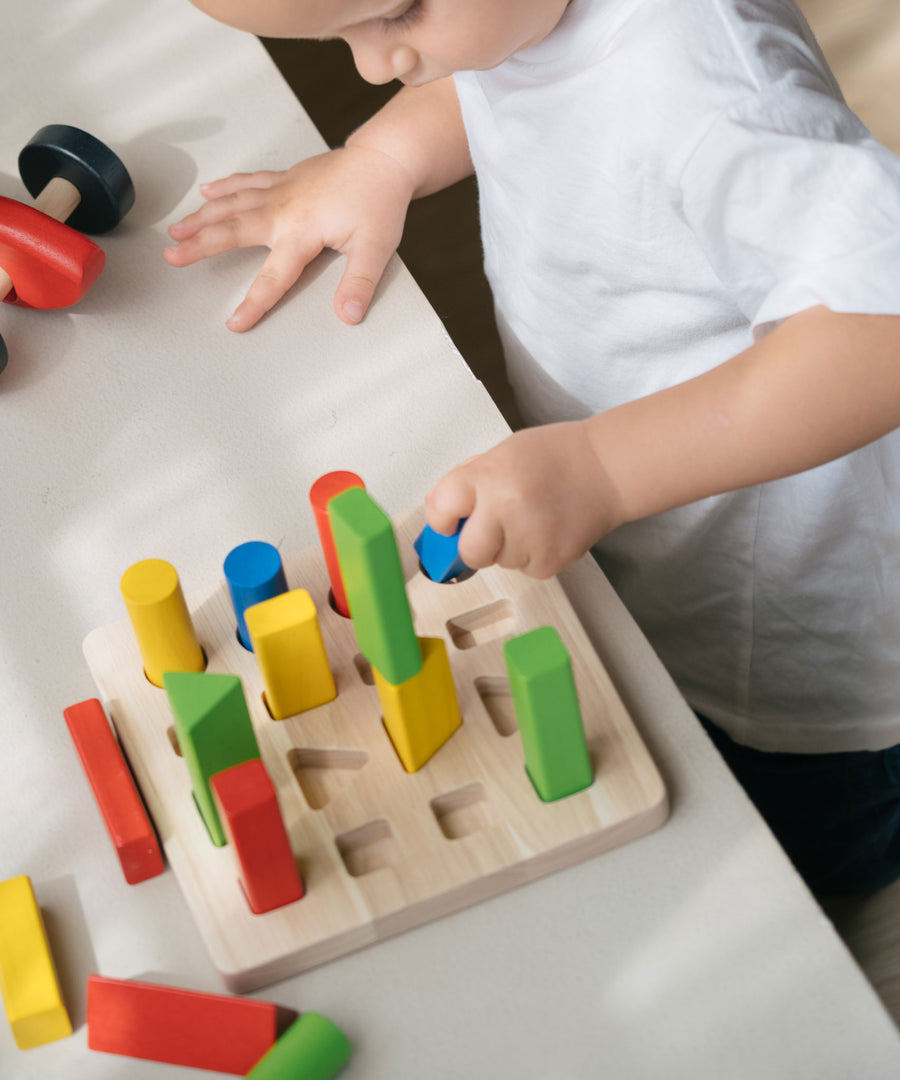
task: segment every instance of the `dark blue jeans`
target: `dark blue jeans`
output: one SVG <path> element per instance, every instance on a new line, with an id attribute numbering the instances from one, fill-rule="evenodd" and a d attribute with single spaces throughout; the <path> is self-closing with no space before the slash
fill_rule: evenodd
<path id="1" fill-rule="evenodd" d="M 885 886 L 900 877 L 900 745 L 883 751 L 816 754 L 770 753 L 748 748 L 733 741 L 726 733 L 704 717 L 698 717 L 725 760 L 812 891 L 821 896 L 867 892 Z"/>

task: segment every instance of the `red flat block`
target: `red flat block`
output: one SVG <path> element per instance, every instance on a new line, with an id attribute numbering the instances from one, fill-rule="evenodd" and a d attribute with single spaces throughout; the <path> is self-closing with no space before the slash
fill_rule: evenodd
<path id="1" fill-rule="evenodd" d="M 98 1051 L 244 1076 L 274 1044 L 277 1037 L 277 1006 L 271 1003 L 224 995 L 209 994 L 129 980 L 122 980 L 90 975 L 88 979 L 87 1009 L 88 1047 Z"/>
<path id="2" fill-rule="evenodd" d="M 280 811 L 274 786 L 261 759 L 255 757 L 214 775 L 210 781 L 220 818 L 229 842 L 233 846 L 240 868 L 240 881 L 251 909 L 257 915 L 304 898 L 304 886 L 296 865 Z"/>
<path id="3" fill-rule="evenodd" d="M 121 864 L 126 881 L 135 884 L 158 875 L 164 870 L 164 860 L 153 827 L 122 751 L 110 727 L 101 704 L 97 699 L 90 699 L 65 709 L 63 715 Z"/>
<path id="4" fill-rule="evenodd" d="M 329 575 L 335 606 L 343 616 L 349 617 L 350 613 L 336 551 L 327 506 L 332 498 L 353 487 L 365 488 L 364 482 L 354 473 L 347 471 L 336 471 L 321 476 L 312 486 L 309 495 Z"/>
<path id="5" fill-rule="evenodd" d="M 0 197 L 0 266 L 13 282 L 13 290 L 3 301 L 19 306 L 43 309 L 66 308 L 81 299 L 99 276 L 105 264 L 105 255 L 102 249 L 88 237 L 34 208 L 12 199 Z"/>

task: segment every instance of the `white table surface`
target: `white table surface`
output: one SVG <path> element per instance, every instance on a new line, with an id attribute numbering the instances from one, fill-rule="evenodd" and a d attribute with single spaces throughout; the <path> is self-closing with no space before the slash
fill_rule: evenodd
<path id="1" fill-rule="evenodd" d="M 77 309 L 49 313 L 0 308 L 0 326 L 12 356 L 0 383 L 0 877 L 30 875 L 44 915 L 76 1033 L 64 1040 L 21 1053 L 0 1016 L 0 1076 L 4 1079 L 197 1077 L 191 1070 L 99 1054 L 86 1049 L 86 978 L 91 972 L 222 992 L 171 872 L 135 887 L 125 884 L 62 720 L 62 709 L 95 693 L 80 647 L 88 631 L 123 615 L 117 580 L 128 564 L 153 555 L 175 563 L 187 591 L 214 578 L 231 546 L 253 537 L 292 551 L 316 542 L 306 494 L 314 478 L 337 467 L 357 470 L 389 513 L 412 507 L 449 466 L 504 436 L 503 419 L 455 352 L 406 270 L 396 261 L 364 326 L 345 328 L 332 314 L 331 297 L 342 267 L 333 254 L 319 259 L 274 315 L 247 336 L 232 336 L 222 325 L 261 262 L 260 251 L 236 253 L 188 270 L 174 271 L 161 258 L 166 226 L 197 205 L 196 183 L 242 169 L 283 167 L 321 147 L 321 141 L 260 45 L 201 16 L 183 0 L 33 0 L 6 6 L 0 52 L 4 107 L 0 194 L 26 199 L 15 165 L 19 147 L 45 123 L 71 123 L 91 130 L 120 153 L 134 176 L 138 201 L 122 227 L 101 241 L 109 259 L 103 276 Z M 369 1080 L 449 1077 L 560 1080 L 671 1078 L 822 1080 L 900 1077 L 900 1037 L 841 943 L 725 769 L 597 569 L 586 561 L 564 574 L 564 582 L 665 777 L 673 804 L 670 822 L 646 839 L 257 993 L 260 999 L 325 1013 L 345 1029 L 357 1049 L 345 1076 Z"/>

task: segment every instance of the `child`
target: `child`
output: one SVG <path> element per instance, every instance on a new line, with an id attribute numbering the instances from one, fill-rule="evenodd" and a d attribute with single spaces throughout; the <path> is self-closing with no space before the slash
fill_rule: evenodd
<path id="1" fill-rule="evenodd" d="M 194 0 L 218 19 L 263 35 L 346 39 L 366 80 L 408 85 L 340 148 L 282 172 L 235 176 L 204 186 L 205 206 L 172 228 L 168 261 L 180 267 L 240 245 L 267 245 L 271 254 L 228 326 L 245 331 L 274 304 L 324 246 L 348 256 L 334 306 L 346 323 L 360 320 L 401 234 L 408 201 L 477 173 L 485 257 L 513 389 L 529 427 L 450 472 L 426 498 L 429 522 L 446 533 L 466 516 L 459 552 L 473 568 L 496 564 L 548 576 L 590 549 L 812 888 L 823 893 L 874 889 L 900 876 L 900 523 L 900 161 L 874 141 L 846 104 L 793 0 L 365 0 Z"/>

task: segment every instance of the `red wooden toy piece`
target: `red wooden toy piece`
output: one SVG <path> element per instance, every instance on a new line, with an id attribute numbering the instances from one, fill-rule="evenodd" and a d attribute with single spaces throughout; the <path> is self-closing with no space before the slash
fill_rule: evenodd
<path id="1" fill-rule="evenodd" d="M 162 873 L 164 861 L 153 827 L 121 749 L 110 727 L 100 702 L 96 699 L 89 699 L 64 710 L 64 718 L 121 864 L 126 881 L 135 884 Z"/>
<path id="2" fill-rule="evenodd" d="M 90 1049 L 133 1057 L 245 1076 L 276 1042 L 278 1009 L 275 1004 L 231 996 L 209 994 L 129 980 L 122 980 L 90 975 L 88 979 L 87 1008 L 87 1044 Z"/>
<path id="3" fill-rule="evenodd" d="M 295 862 L 278 803 L 275 788 L 261 759 L 256 758 L 241 763 L 214 775 L 210 782 L 221 822 L 239 863 L 241 884 L 251 909 L 256 914 L 261 914 L 301 899 L 304 895 L 304 886 Z"/>
<path id="4" fill-rule="evenodd" d="M 335 608 L 346 618 L 350 615 L 327 508 L 328 502 L 335 496 L 352 487 L 359 487 L 365 489 L 365 484 L 355 473 L 347 471 L 335 471 L 322 476 L 313 484 L 309 495 L 329 575 Z"/>
<path id="5" fill-rule="evenodd" d="M 35 208 L 5 197 L 0 198 L 0 278 L 5 274 L 13 284 L 12 290 L 4 295 L 3 301 L 25 307 L 47 309 L 67 307 L 82 298 L 102 272 L 105 262 L 105 254 L 99 246 L 81 233 Z"/>

